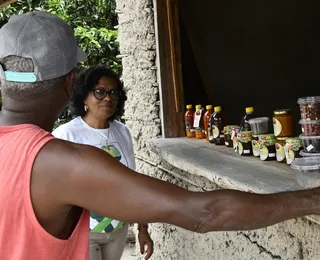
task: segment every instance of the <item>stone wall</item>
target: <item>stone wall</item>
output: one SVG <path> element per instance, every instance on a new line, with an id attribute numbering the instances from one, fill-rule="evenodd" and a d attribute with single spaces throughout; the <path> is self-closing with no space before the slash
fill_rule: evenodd
<path id="1" fill-rule="evenodd" d="M 206 179 L 191 175 L 174 168 L 163 161 L 158 155 L 151 151 L 149 141 L 154 138 L 161 136 L 161 125 L 159 113 L 159 96 L 158 81 L 156 66 L 156 43 L 152 0 L 117 0 L 117 7 L 119 14 L 119 33 L 120 49 L 123 62 L 123 78 L 128 96 L 128 100 L 126 104 L 125 120 L 132 133 L 136 156 L 137 170 L 142 173 L 156 177 L 195 191 L 201 191 L 219 189 L 216 185 Z M 288 260 L 320 260 L 320 247 L 319 243 L 320 227 L 304 219 L 296 219 L 267 228 L 249 232 L 219 232 L 204 234 L 195 234 L 170 225 L 162 224 L 152 224 L 150 230 L 155 243 L 155 252 L 152 259 L 157 260 L 240 260 L 248 260 L 252 259 L 263 260 L 279 259 Z"/>

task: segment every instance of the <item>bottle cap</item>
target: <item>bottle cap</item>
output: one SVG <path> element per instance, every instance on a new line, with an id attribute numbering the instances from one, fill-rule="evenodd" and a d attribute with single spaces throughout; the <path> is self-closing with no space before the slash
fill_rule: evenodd
<path id="1" fill-rule="evenodd" d="M 196 105 L 196 110 L 203 108 L 202 107 L 202 105 Z"/>
<path id="2" fill-rule="evenodd" d="M 220 112 L 221 110 L 221 106 L 216 106 L 218 107 L 214 107 L 214 112 Z"/>
<path id="3" fill-rule="evenodd" d="M 254 112 L 254 108 L 252 107 L 247 107 L 246 109 L 246 113 L 253 113 Z"/>
<path id="4" fill-rule="evenodd" d="M 213 108 L 213 106 L 211 105 L 207 105 L 206 108 L 208 110 Z"/>
<path id="5" fill-rule="evenodd" d="M 194 106 L 190 104 L 185 107 L 188 109 L 192 109 L 193 107 Z"/>

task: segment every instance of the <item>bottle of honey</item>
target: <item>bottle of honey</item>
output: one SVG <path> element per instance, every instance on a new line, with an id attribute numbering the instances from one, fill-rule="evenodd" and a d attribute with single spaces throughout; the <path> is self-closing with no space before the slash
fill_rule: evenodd
<path id="1" fill-rule="evenodd" d="M 194 138 L 195 136 L 195 131 L 193 125 L 194 121 L 193 116 L 194 118 L 194 113 L 193 106 L 191 105 L 187 105 L 186 108 L 187 109 L 184 116 L 186 132 L 186 136 L 190 138 Z"/>
<path id="2" fill-rule="evenodd" d="M 201 105 L 197 105 L 196 108 L 196 110 L 194 114 L 194 122 L 193 126 L 195 130 L 195 135 L 197 139 L 201 139 L 205 138 L 204 128 L 203 119 L 203 109 Z"/>
<path id="3" fill-rule="evenodd" d="M 209 133 L 209 142 L 214 143 L 217 145 L 225 145 L 224 135 L 222 131 L 223 131 L 224 127 L 226 126 L 225 121 L 224 115 L 222 114 L 222 110 L 220 106 L 216 106 L 218 107 L 214 107 L 214 113 L 211 115 L 209 125 L 210 130 Z"/>
<path id="4" fill-rule="evenodd" d="M 207 104 L 206 109 L 207 110 L 203 117 L 204 127 L 205 136 L 207 141 L 209 141 L 209 135 L 208 137 L 209 129 L 209 124 L 210 118 L 213 113 L 213 107 L 212 105 L 208 105 Z"/>

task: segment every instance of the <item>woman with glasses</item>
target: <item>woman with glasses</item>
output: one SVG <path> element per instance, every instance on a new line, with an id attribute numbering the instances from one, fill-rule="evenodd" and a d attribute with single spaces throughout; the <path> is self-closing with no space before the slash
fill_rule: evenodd
<path id="1" fill-rule="evenodd" d="M 91 145 L 102 149 L 107 152 L 126 166 L 134 170 L 135 168 L 135 163 L 133 147 L 131 135 L 127 127 L 119 121 L 124 111 L 124 103 L 127 98 L 121 82 L 118 76 L 111 70 L 105 67 L 95 67 L 87 70 L 80 74 L 77 80 L 70 102 L 71 113 L 78 117 L 54 130 L 53 135 L 58 138 L 81 144 Z M 101 216 L 95 212 L 91 212 L 90 225 L 90 260 L 120 260 L 125 246 L 128 229 L 128 224 L 105 216 Z M 153 252 L 153 243 L 148 232 L 148 227 L 146 223 L 138 225 L 139 234 L 138 238 L 140 245 L 141 253 L 147 253 L 145 259 L 149 259 Z M 121 189 L 121 183 L 119 183 L 115 189 Z M 105 198 L 107 204 L 107 200 L 116 200 L 116 198 Z"/>

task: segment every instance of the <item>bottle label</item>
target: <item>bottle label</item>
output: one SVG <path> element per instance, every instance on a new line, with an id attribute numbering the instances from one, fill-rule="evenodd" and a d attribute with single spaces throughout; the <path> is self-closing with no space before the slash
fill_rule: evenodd
<path id="1" fill-rule="evenodd" d="M 277 161 L 281 162 L 285 159 L 286 155 L 285 154 L 285 150 L 283 146 L 281 144 L 277 143 L 276 144 L 276 153 Z"/>
<path id="2" fill-rule="evenodd" d="M 202 109 L 200 109 L 196 111 L 196 115 L 194 119 L 194 123 L 193 127 L 196 128 L 200 127 L 200 123 L 202 114 Z"/>
<path id="3" fill-rule="evenodd" d="M 185 123 L 186 131 L 190 131 L 190 125 L 189 121 L 185 121 Z"/>
<path id="4" fill-rule="evenodd" d="M 239 155 L 241 155 L 245 152 L 244 151 L 243 147 L 240 141 L 238 144 L 237 150 L 238 148 Z"/>
<path id="5" fill-rule="evenodd" d="M 279 136 L 281 134 L 282 130 L 282 125 L 279 120 L 278 120 L 275 118 L 273 118 L 274 134 L 275 136 Z"/>
<path id="6" fill-rule="evenodd" d="M 212 126 L 212 134 L 214 139 L 218 138 L 220 135 L 220 131 L 216 126 Z"/>

